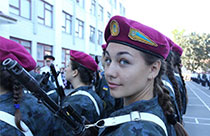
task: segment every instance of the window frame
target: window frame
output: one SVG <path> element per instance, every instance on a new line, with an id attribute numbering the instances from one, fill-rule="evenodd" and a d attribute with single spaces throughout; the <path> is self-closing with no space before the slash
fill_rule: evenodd
<path id="1" fill-rule="evenodd" d="M 64 48 L 62 48 L 62 63 L 61 61 L 62 65 L 64 65 L 65 68 L 68 64 L 68 59 L 67 61 L 68 57 L 67 57 L 68 55 L 70 59 L 70 49 Z M 63 61 L 63 51 L 66 53 L 64 54 L 65 56 L 64 60 L 66 61 Z M 69 53 L 67 53 L 68 50 Z"/>
<path id="2" fill-rule="evenodd" d="M 90 13 L 91 15 L 96 16 L 96 1 L 95 0 L 91 0 L 91 4 Z"/>
<path id="3" fill-rule="evenodd" d="M 95 37 L 96 33 L 95 29 L 96 31 L 95 27 L 94 27 L 90 25 L 90 34 L 89 38 L 90 42 L 95 43 L 95 39 L 96 35 Z"/>
<path id="4" fill-rule="evenodd" d="M 84 22 L 81 20 L 77 18 L 76 19 L 76 26 L 75 27 L 78 27 L 78 31 L 77 28 L 75 30 L 75 36 L 82 39 L 84 38 Z M 81 35 L 83 36 L 80 37 L 80 28 L 82 28 L 82 34 Z M 77 23 L 78 23 L 78 24 L 77 25 Z"/>
<path id="5" fill-rule="evenodd" d="M 102 42 L 103 38 L 103 32 L 99 30 L 98 31 L 98 45 L 102 45 L 102 44 L 103 40 Z"/>
<path id="6" fill-rule="evenodd" d="M 104 9 L 99 3 L 98 7 L 99 5 L 99 12 L 98 17 L 99 17 L 102 22 L 103 20 L 104 16 L 103 18 Z"/>
<path id="7" fill-rule="evenodd" d="M 31 2 L 32 4 L 31 0 L 25 0 L 29 2 L 29 18 L 22 16 L 21 11 L 21 1 L 23 0 L 18 0 L 18 7 L 17 7 L 13 5 L 9 2 L 9 12 L 13 14 L 17 15 L 26 19 L 31 20 L 32 18 L 32 5 Z M 14 11 L 14 9 L 18 11 L 18 14 L 14 13 L 10 11 L 10 9 L 11 7 Z"/>
<path id="8" fill-rule="evenodd" d="M 38 46 L 43 46 L 43 53 L 42 51 L 43 55 L 42 53 L 43 57 L 42 59 L 38 59 L 38 55 L 37 54 L 37 59 L 37 63 L 42 63 L 43 65 L 41 66 L 45 66 L 44 60 L 44 56 L 47 55 L 53 55 L 53 46 L 51 45 L 45 44 L 38 42 L 37 43 L 37 50 L 38 48 Z M 45 49 L 48 47 L 49 49 L 49 46 L 51 50 Z M 49 52 L 50 52 L 50 54 L 46 53 Z M 37 53 L 38 54 L 38 50 L 37 52 Z"/>
<path id="9" fill-rule="evenodd" d="M 72 24 L 73 26 L 72 22 L 73 20 L 72 19 L 72 15 L 71 15 L 68 13 L 64 11 L 61 12 L 65 15 L 65 26 L 62 25 L 62 31 L 69 34 L 72 34 Z M 69 21 L 70 25 L 69 27 L 71 29 L 69 30 L 70 32 L 67 31 L 67 21 Z M 70 18 L 69 20 L 67 17 L 68 15 Z M 65 31 L 63 31 L 64 28 Z"/>
<path id="10" fill-rule="evenodd" d="M 37 14 L 38 22 L 38 23 L 44 25 L 48 27 L 53 28 L 53 5 L 52 5 L 49 3 L 43 0 L 38 0 L 41 2 L 43 2 L 43 7 L 44 5 L 43 9 L 44 7 L 43 12 L 43 17 L 41 17 L 38 15 Z M 50 12 L 51 14 L 51 19 L 50 22 L 51 20 L 51 25 L 50 26 L 46 24 L 46 11 Z M 51 9 L 50 11 L 47 7 L 46 9 L 46 5 L 50 6 L 51 8 Z M 40 19 L 41 21 L 42 19 L 43 23 L 39 22 Z"/>

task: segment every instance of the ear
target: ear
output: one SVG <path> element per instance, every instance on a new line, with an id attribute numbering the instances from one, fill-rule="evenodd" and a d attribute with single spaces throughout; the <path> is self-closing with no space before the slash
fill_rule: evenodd
<path id="1" fill-rule="evenodd" d="M 159 60 L 157 60 L 157 61 L 153 63 L 150 67 L 150 72 L 148 78 L 150 80 L 155 79 L 153 78 L 157 77 L 158 74 L 160 70 L 161 65 L 161 61 Z"/>
<path id="2" fill-rule="evenodd" d="M 73 75 L 71 76 L 76 77 L 79 73 L 77 69 L 76 69 L 74 70 L 73 71 Z"/>

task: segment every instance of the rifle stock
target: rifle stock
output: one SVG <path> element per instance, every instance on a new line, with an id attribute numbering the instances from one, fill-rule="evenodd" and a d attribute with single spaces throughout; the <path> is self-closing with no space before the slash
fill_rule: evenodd
<path id="1" fill-rule="evenodd" d="M 19 64 L 16 61 L 9 58 L 5 60 L 4 60 L 2 64 L 11 75 L 18 81 L 27 89 L 36 95 L 34 96 L 41 100 L 46 107 L 50 109 L 53 113 L 57 115 L 64 120 L 70 125 L 73 130 L 74 134 L 79 136 L 96 135 L 98 134 L 98 130 L 96 128 L 86 129 L 85 128 L 85 124 L 83 123 L 89 123 L 89 122 L 80 116 L 70 105 L 66 107 L 62 108 L 53 101 L 45 92 L 40 86 L 38 82 Z M 72 118 L 73 116 L 74 120 Z"/>

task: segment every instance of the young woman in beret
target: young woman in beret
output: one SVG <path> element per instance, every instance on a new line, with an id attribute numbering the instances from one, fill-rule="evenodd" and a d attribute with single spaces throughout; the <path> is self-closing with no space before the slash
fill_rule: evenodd
<path id="1" fill-rule="evenodd" d="M 32 57 L 25 48 L 21 45 L 15 42 L 5 38 L 0 37 L 0 135 L 3 136 L 52 136 L 65 135 L 67 134 L 63 127 L 61 129 L 60 125 L 63 121 L 61 122 L 55 118 L 53 114 L 43 105 L 39 103 L 37 99 L 29 93 L 25 94 L 22 85 L 15 79 L 14 79 L 2 65 L 2 63 L 5 59 L 10 58 L 17 61 L 20 65 L 28 71 L 34 70 L 36 63 Z"/>
<path id="2" fill-rule="evenodd" d="M 93 123 L 99 119 L 102 113 L 103 109 L 103 102 L 99 96 L 98 96 L 94 90 L 95 76 L 97 69 L 98 71 L 98 66 L 94 59 L 89 55 L 83 52 L 78 51 L 74 50 L 70 50 L 70 61 L 68 66 L 66 69 L 66 74 L 65 76 L 67 81 L 71 82 L 71 84 L 73 87 L 73 89 L 68 96 L 64 99 L 63 106 L 67 106 L 70 105 L 75 109 L 78 114 L 85 117 L 89 122 Z"/>
<path id="3" fill-rule="evenodd" d="M 100 136 L 104 135 L 109 136 L 117 135 L 124 136 L 164 136 L 187 135 L 187 134 L 182 125 L 175 120 L 174 111 L 171 101 L 171 97 L 169 96 L 169 92 L 163 85 L 161 78 L 165 71 L 165 59 L 167 58 L 170 48 L 169 44 L 165 36 L 156 30 L 140 23 L 121 16 L 113 16 L 110 20 L 105 30 L 105 40 L 108 45 L 105 54 L 105 76 L 112 96 L 116 98 L 123 98 L 124 102 L 124 107 L 111 114 L 109 118 L 103 119 L 98 121 L 96 125 L 101 127 L 99 134 Z"/>
<path id="4" fill-rule="evenodd" d="M 174 55 L 174 61 L 173 65 L 174 69 L 174 74 L 179 87 L 179 89 L 181 94 L 182 106 L 181 114 L 183 115 L 187 112 L 186 111 L 188 100 L 188 98 L 187 91 L 184 79 L 182 74 L 181 65 L 182 65 L 181 62 L 181 56 L 183 52 L 183 49 L 178 45 L 174 43 L 173 44 L 172 51 Z"/>

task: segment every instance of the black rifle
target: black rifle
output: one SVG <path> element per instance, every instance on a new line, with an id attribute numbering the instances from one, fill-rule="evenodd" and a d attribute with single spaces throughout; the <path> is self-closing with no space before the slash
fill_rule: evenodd
<path id="1" fill-rule="evenodd" d="M 59 98 L 58 102 L 61 106 L 62 104 L 62 102 L 65 96 L 64 90 L 62 86 L 59 85 L 58 78 L 57 78 L 59 74 L 57 73 L 53 64 L 51 64 L 50 67 L 50 69 L 55 80 L 56 85 L 57 87 L 56 91 L 59 96 Z"/>
<path id="2" fill-rule="evenodd" d="M 34 79 L 34 77 L 29 74 L 21 65 L 17 63 L 18 62 L 9 58 L 5 60 L 4 60 L 2 64 L 11 75 L 12 76 L 18 81 L 27 89 L 33 93 L 34 93 L 37 98 L 42 101 L 43 104 L 48 108 L 55 114 L 59 117 L 66 121 L 71 127 L 75 135 L 81 136 L 85 136 L 94 135 L 94 136 L 98 134 L 98 130 L 94 127 L 87 129 L 85 129 L 85 124 L 86 124 L 90 123 L 84 118 L 79 115 L 70 105 L 66 107 L 62 108 L 53 101 L 45 92 L 40 86 L 38 82 Z"/>

